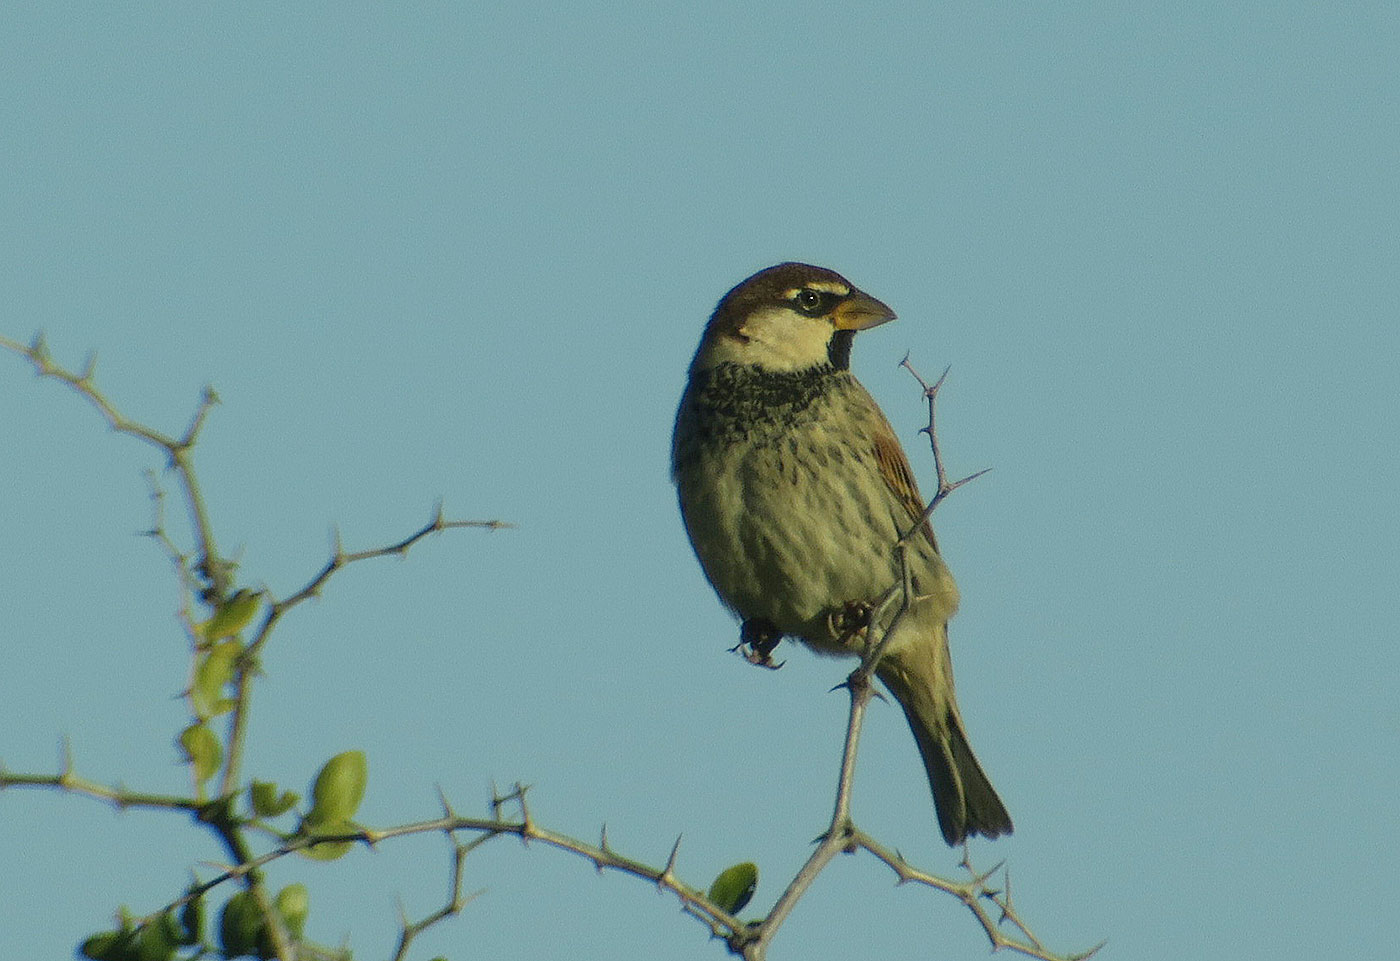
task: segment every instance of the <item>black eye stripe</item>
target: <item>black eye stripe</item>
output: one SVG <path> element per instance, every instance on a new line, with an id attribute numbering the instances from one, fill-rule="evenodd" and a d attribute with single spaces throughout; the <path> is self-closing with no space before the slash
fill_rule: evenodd
<path id="1" fill-rule="evenodd" d="M 840 295 L 826 291 L 817 290 L 812 288 L 802 288 L 793 295 L 791 302 L 797 311 L 807 316 L 817 317 L 829 314 L 844 298 Z"/>

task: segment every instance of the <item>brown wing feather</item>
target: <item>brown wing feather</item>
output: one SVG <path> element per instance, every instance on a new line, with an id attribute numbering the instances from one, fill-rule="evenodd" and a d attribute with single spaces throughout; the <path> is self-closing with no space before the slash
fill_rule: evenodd
<path id="1" fill-rule="evenodd" d="M 874 454 L 882 477 L 908 511 L 911 523 L 923 514 L 926 504 L 920 494 L 906 456 L 892 430 L 886 422 L 881 425 L 884 429 L 876 433 L 872 439 Z M 926 521 L 923 526 L 924 532 L 937 552 L 937 543 L 930 524 Z"/>

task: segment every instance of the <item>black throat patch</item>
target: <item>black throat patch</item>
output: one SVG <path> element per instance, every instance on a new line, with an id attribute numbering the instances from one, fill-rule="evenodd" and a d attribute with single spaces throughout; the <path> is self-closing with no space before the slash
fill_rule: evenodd
<path id="1" fill-rule="evenodd" d="M 693 374 L 679 413 L 680 419 L 699 434 L 781 434 L 819 400 L 836 388 L 837 382 L 850 375 L 827 363 L 801 371 L 777 372 L 734 363 L 724 363 Z"/>
<path id="2" fill-rule="evenodd" d="M 838 370 L 848 370 L 852 345 L 855 334 L 855 330 L 836 330 L 828 344 L 828 356 L 831 366 Z"/>

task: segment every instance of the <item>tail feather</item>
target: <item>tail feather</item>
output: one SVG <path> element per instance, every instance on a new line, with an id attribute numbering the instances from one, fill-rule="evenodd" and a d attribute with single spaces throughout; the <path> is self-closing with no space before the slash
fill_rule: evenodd
<path id="1" fill-rule="evenodd" d="M 944 646 L 941 657 L 937 649 L 899 650 L 885 657 L 876 672 L 902 706 L 917 743 L 927 773 L 942 835 L 949 846 L 955 846 L 974 834 L 992 838 L 1014 831 L 1011 818 L 969 745 L 953 693 L 950 663 Z"/>

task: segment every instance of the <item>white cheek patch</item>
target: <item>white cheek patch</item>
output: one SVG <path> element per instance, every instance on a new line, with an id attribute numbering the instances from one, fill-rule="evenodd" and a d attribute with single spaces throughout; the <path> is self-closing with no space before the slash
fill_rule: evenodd
<path id="1" fill-rule="evenodd" d="M 828 346 L 834 330 L 830 321 L 824 318 L 810 318 L 785 308 L 772 308 L 758 311 L 749 316 L 739 330 L 741 337 L 748 339 L 741 344 L 736 343 L 734 359 L 742 363 L 753 364 L 777 371 L 792 371 L 810 368 L 829 361 Z"/>

